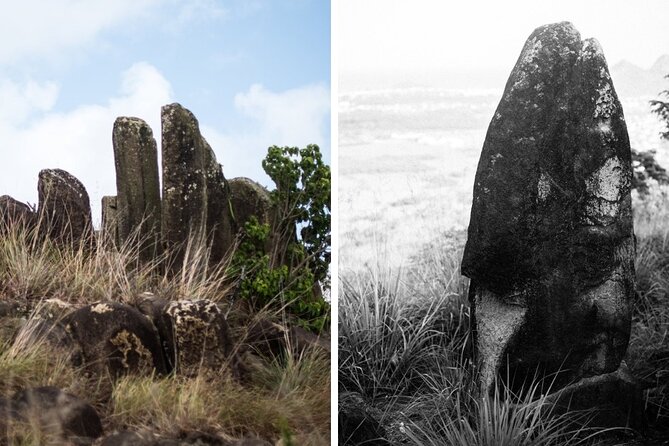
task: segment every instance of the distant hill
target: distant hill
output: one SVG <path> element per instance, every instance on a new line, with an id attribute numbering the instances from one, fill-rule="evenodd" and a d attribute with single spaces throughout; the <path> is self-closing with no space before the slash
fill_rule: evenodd
<path id="1" fill-rule="evenodd" d="M 624 60 L 614 65 L 611 69 L 611 73 L 616 90 L 619 95 L 628 97 L 637 96 L 647 96 L 656 97 L 660 91 L 669 89 L 669 79 L 664 78 L 669 72 L 669 55 L 663 55 L 648 69 L 641 68 L 628 61 Z"/>

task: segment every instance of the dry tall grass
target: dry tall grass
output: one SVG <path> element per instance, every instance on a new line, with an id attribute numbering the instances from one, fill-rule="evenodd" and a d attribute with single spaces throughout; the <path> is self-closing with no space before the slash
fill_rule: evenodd
<path id="1" fill-rule="evenodd" d="M 0 397 L 7 397 L 20 388 L 48 385 L 54 385 L 88 400 L 100 412 L 106 432 L 122 429 L 150 430 L 160 435 L 173 436 L 191 430 L 215 433 L 229 439 L 246 435 L 257 435 L 273 442 L 281 438 L 292 438 L 298 444 L 328 444 L 330 435 L 330 361 L 322 352 L 307 350 L 299 355 L 289 352 L 282 361 L 256 359 L 250 381 L 243 385 L 229 378 L 229 374 L 187 377 L 174 374 L 166 377 L 128 376 L 113 382 L 105 377 L 86 377 L 38 339 L 18 343 L 14 336 L 28 314 L 3 318 L 0 333 Z M 47 298 L 56 298 L 77 305 L 103 300 L 110 300 L 133 304 L 146 291 L 167 298 L 209 299 L 219 302 L 234 325 L 232 331 L 238 348 L 246 336 L 246 323 L 260 316 L 284 320 L 286 315 L 266 309 L 258 313 L 242 302 L 233 302 L 229 299 L 232 283 L 225 262 L 215 267 L 208 265 L 209 247 L 200 239 L 192 237 L 187 244 L 185 262 L 176 274 L 166 272 L 163 262 L 166 256 L 142 264 L 139 259 L 139 240 L 135 236 L 120 247 L 100 237 L 92 248 L 83 244 L 67 250 L 39 235 L 39 227 L 28 230 L 14 226 L 4 229 L 0 239 L 0 302 L 18 302 L 31 313 Z M 9 435 L 13 444 L 38 445 L 47 441 L 35 426 L 17 426 Z"/>
<path id="2" fill-rule="evenodd" d="M 523 395 L 513 395 L 506 389 L 500 389 L 491 397 L 476 397 L 476 368 L 471 364 L 468 334 L 469 314 L 467 295 L 468 280 L 460 275 L 460 261 L 465 239 L 464 233 L 442 234 L 418 253 L 402 271 L 392 271 L 380 262 L 378 268 L 350 274 L 340 279 L 339 324 L 339 392 L 358 392 L 385 429 L 385 438 L 390 444 L 467 445 L 599 444 L 600 439 L 589 430 L 581 417 L 583 428 L 574 430 L 573 414 L 555 417 L 545 416 L 544 397 L 536 394 L 538 383 L 530 383 Z M 669 189 L 655 188 L 650 196 L 640 199 L 635 195 L 634 207 L 637 242 L 637 294 L 632 333 L 626 361 L 644 386 L 651 436 L 669 435 L 669 338 Z"/>

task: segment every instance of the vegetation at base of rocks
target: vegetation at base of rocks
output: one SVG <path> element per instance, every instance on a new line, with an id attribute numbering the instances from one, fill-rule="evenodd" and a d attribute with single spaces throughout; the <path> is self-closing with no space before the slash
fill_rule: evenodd
<path id="1" fill-rule="evenodd" d="M 231 271 L 240 277 L 239 294 L 257 307 L 284 308 L 296 318 L 298 325 L 317 332 L 330 328 L 330 305 L 324 299 L 314 298 L 315 289 L 321 286 L 329 289 L 329 272 L 331 240 L 330 215 L 330 167 L 324 164 L 318 145 L 309 145 L 305 148 L 271 146 L 263 163 L 264 170 L 276 184 L 276 189 L 270 192 L 274 213 L 272 224 L 261 223 L 253 217 L 245 223 L 239 247 L 232 258 Z M 266 248 L 270 240 L 275 249 L 268 253 Z M 295 232 L 296 228 L 300 228 L 299 238 Z"/>
<path id="2" fill-rule="evenodd" d="M 379 266 L 341 278 L 339 305 L 339 392 L 357 394 L 369 422 L 380 426 L 368 440 L 373 444 L 468 444 L 477 445 L 508 444 L 612 444 L 585 428 L 573 432 L 563 418 L 538 418 L 537 400 L 511 401 L 499 396 L 481 399 L 476 397 L 476 369 L 470 361 L 468 279 L 460 275 L 460 262 L 466 235 L 462 231 L 440 235 L 417 254 L 399 271 Z M 625 361 L 643 386 L 650 438 L 667 436 L 669 423 L 669 226 L 669 187 L 654 183 L 647 194 L 633 193 L 637 255 L 636 259 L 637 293 L 630 343 Z M 638 434 L 621 431 L 614 433 L 621 438 L 638 438 Z M 517 416 L 524 413 L 526 422 Z M 543 443 L 532 442 L 544 438 Z M 500 443 L 505 438 L 510 442 Z"/>
<path id="3" fill-rule="evenodd" d="M 129 375 L 115 381 L 104 375 L 91 375 L 71 364 L 42 340 L 27 339 L 23 342 L 16 338 L 20 328 L 50 299 L 56 298 L 68 309 L 106 299 L 136 305 L 147 291 L 169 299 L 209 299 L 217 303 L 230 323 L 234 352 L 243 353 L 250 324 L 259 317 L 282 323 L 287 315 L 278 309 L 251 309 L 243 302 L 227 299 L 232 294 L 227 263 L 211 268 L 206 241 L 195 239 L 188 240 L 184 264 L 178 272 L 168 275 L 161 266 L 162 258 L 149 263 L 140 261 L 137 236 L 119 247 L 100 238 L 92 249 L 82 245 L 68 250 L 39 235 L 39 228 L 26 229 L 19 226 L 4 228 L 0 240 L 0 402 L 22 388 L 53 385 L 85 399 L 94 406 L 102 419 L 105 433 L 123 429 L 146 430 L 168 438 L 174 438 L 194 430 L 215 434 L 227 440 L 248 436 L 258 436 L 274 443 L 289 431 L 297 444 L 325 445 L 330 439 L 330 356 L 310 347 L 298 354 L 287 349 L 281 360 L 245 353 L 240 360 L 249 371 L 247 379 L 242 382 L 231 379 L 228 373 L 191 376 L 176 372 L 164 377 L 140 375 Z M 14 444 L 36 445 L 49 444 L 36 425 L 12 426 L 8 436 Z"/>

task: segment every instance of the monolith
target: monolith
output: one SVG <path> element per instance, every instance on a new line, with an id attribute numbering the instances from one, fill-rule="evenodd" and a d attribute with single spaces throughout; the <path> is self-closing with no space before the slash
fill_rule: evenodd
<path id="1" fill-rule="evenodd" d="M 117 241 L 122 244 L 132 237 L 134 241 L 139 242 L 140 259 L 147 260 L 154 259 L 158 251 L 160 236 L 160 214 L 161 204 L 156 142 L 151 129 L 146 122 L 141 119 L 132 117 L 118 117 L 114 123 L 112 135 L 116 172 L 117 195 L 116 199 Z"/>
<path id="2" fill-rule="evenodd" d="M 482 389 L 490 392 L 496 377 L 517 390 L 536 376 L 553 376 L 553 391 L 585 378 L 608 375 L 619 369 L 629 341 L 631 320 L 630 302 L 634 294 L 634 258 L 635 250 L 630 191 L 632 179 L 630 145 L 621 104 L 617 97 L 601 47 L 595 39 L 581 40 L 578 31 L 568 22 L 539 27 L 530 35 L 510 76 L 487 133 L 476 174 L 468 238 L 462 263 L 462 273 L 471 278 L 470 297 L 474 309 L 476 346 L 481 365 Z"/>
<path id="3" fill-rule="evenodd" d="M 183 261 L 185 245 L 190 236 L 206 237 L 207 242 L 211 245 L 211 262 L 215 263 L 221 260 L 229 248 L 230 242 L 225 235 L 230 234 L 229 205 L 229 187 L 212 149 L 200 133 L 198 121 L 190 111 L 176 103 L 162 107 L 162 157 L 163 179 L 162 234 L 164 247 L 170 251 L 174 267 L 178 268 Z"/>

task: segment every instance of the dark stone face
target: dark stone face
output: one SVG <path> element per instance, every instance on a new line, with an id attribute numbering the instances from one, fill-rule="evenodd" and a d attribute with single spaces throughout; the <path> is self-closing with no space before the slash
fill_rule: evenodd
<path id="1" fill-rule="evenodd" d="M 35 223 L 36 215 L 29 206 L 16 200 L 10 196 L 4 195 L 0 197 L 0 234 L 13 226 L 18 225 L 29 228 Z"/>
<path id="2" fill-rule="evenodd" d="M 155 372 L 162 375 L 168 372 L 157 331 L 149 319 L 133 307 L 117 302 L 101 302 L 83 307 L 65 316 L 63 322 L 68 332 L 81 346 L 86 365 L 94 372 L 108 372 L 114 378 L 130 372 Z"/>
<path id="3" fill-rule="evenodd" d="M 163 187 L 162 232 L 164 245 L 173 252 L 173 263 L 178 269 L 184 256 L 183 245 L 188 239 L 190 233 L 207 234 L 212 245 L 210 262 L 215 263 L 221 260 L 229 247 L 229 241 L 226 235 L 230 233 L 229 206 L 229 189 L 221 168 L 210 146 L 200 134 L 198 121 L 192 113 L 178 104 L 172 104 L 162 107 L 162 151 Z"/>
<path id="4" fill-rule="evenodd" d="M 143 242 L 139 254 L 143 260 L 150 260 L 157 254 L 160 226 L 160 189 L 157 158 L 157 146 L 151 129 L 146 122 L 138 118 L 120 117 L 115 120 L 113 131 L 113 142 L 116 172 L 117 194 L 115 206 L 118 242 L 122 244 L 134 234 Z"/>
<path id="5" fill-rule="evenodd" d="M 92 220 L 89 197 L 83 184 L 76 178 L 64 170 L 58 169 L 43 169 L 39 174 L 38 186 L 39 212 L 42 219 L 41 225 L 52 239 L 72 243 L 76 243 L 84 239 L 92 239 L 93 233 Z"/>
<path id="6" fill-rule="evenodd" d="M 501 354 L 508 359 L 513 371 L 532 376 L 538 368 L 548 372 L 567 369 L 571 378 L 616 370 L 628 343 L 630 324 L 629 301 L 634 289 L 634 250 L 630 190 L 631 185 L 630 146 L 621 105 L 616 95 L 601 48 L 594 39 L 581 41 L 579 33 L 567 22 L 537 28 L 528 39 L 507 83 L 502 99 L 490 124 L 477 170 L 469 230 L 462 266 L 462 273 L 471 278 L 477 318 L 486 317 L 485 309 L 481 315 L 475 301 L 486 289 L 503 306 L 512 305 L 523 309 L 524 315 Z"/>

